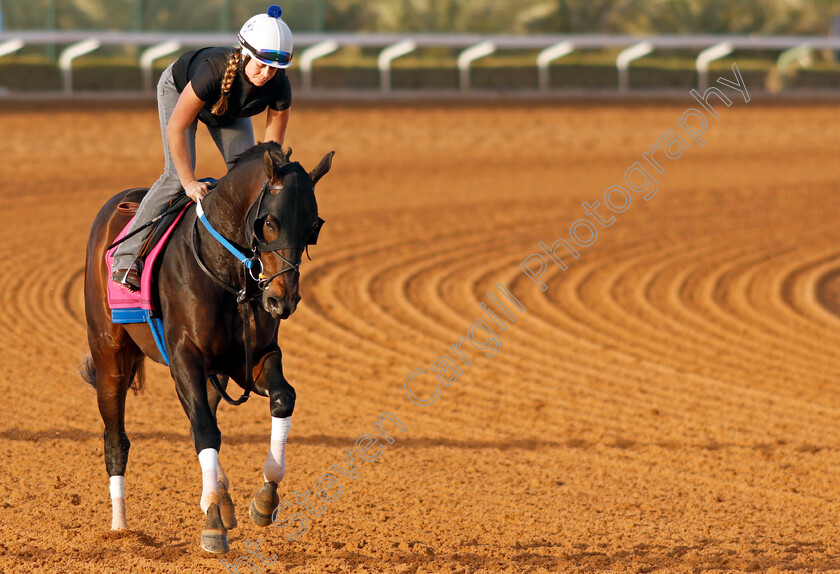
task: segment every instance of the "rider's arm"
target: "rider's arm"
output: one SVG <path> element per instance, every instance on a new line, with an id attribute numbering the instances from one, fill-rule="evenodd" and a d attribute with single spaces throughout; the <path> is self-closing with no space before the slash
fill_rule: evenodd
<path id="1" fill-rule="evenodd" d="M 265 134 L 266 141 L 274 141 L 281 145 L 284 143 L 285 134 L 289 119 L 289 108 L 282 111 L 277 111 L 270 108 L 267 111 L 267 118 Z"/>
<path id="2" fill-rule="evenodd" d="M 167 136 L 170 154 L 185 192 L 193 200 L 202 199 L 208 191 L 208 183 L 196 181 L 185 132 L 195 119 L 205 102 L 197 97 L 190 82 L 188 83 L 180 96 L 167 125 Z"/>

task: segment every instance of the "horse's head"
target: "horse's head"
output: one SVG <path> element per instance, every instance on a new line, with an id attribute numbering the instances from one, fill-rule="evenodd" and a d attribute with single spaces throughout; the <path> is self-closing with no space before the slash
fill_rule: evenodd
<path id="1" fill-rule="evenodd" d="M 312 171 L 307 173 L 298 162 L 289 162 L 290 149 L 285 155 L 270 148 L 264 152 L 263 161 L 267 182 L 257 199 L 252 205 L 246 217 L 246 236 L 257 251 L 262 265 L 264 277 L 261 282 L 263 307 L 275 318 L 286 319 L 292 314 L 301 298 L 299 291 L 299 266 L 306 247 L 315 244 L 323 220 L 319 218 L 314 186 L 329 171 L 334 152 L 328 153 Z"/>

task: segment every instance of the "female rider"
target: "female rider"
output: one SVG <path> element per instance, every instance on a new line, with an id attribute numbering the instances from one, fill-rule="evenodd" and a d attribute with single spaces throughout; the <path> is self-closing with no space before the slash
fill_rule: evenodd
<path id="1" fill-rule="evenodd" d="M 183 189 L 192 200 L 202 199 L 208 191 L 208 183 L 197 181 L 194 173 L 196 157 L 195 140 L 198 120 L 204 123 L 230 169 L 236 157 L 255 143 L 251 117 L 268 108 L 265 139 L 283 145 L 291 102 L 291 88 L 284 69 L 289 66 L 293 50 L 292 32 L 282 19 L 280 7 L 271 6 L 266 14 L 257 15 L 247 21 L 238 34 L 239 47 L 234 48 L 207 48 L 186 52 L 164 71 L 158 84 L 157 95 L 165 158 L 165 170 L 142 200 L 129 232 L 163 212 Z M 139 290 L 142 261 L 137 256 L 153 228 L 149 227 L 120 244 L 114 254 L 111 278 L 133 292 Z"/>

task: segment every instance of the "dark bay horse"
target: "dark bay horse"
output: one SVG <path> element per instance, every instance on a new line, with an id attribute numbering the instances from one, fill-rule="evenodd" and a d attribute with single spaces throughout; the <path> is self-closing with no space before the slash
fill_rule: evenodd
<path id="1" fill-rule="evenodd" d="M 332 151 L 308 174 L 298 163 L 289 161 L 290 151 L 272 143 L 258 145 L 245 152 L 200 204 L 210 226 L 248 259 L 246 267 L 198 220 L 197 210 L 190 207 L 173 233 L 159 263 L 159 308 L 164 328 L 164 342 L 177 394 L 191 424 L 191 433 L 202 470 L 203 490 L 200 504 L 206 515 L 200 546 L 211 553 L 228 552 L 227 530 L 237 525 L 227 479 L 218 460 L 221 438 L 215 413 L 230 378 L 246 391 L 269 397 L 272 429 L 262 486 L 252 500 L 249 514 L 258 525 L 267 526 L 278 503 L 277 484 L 285 475 L 285 446 L 295 402 L 295 391 L 283 375 L 278 337 L 279 321 L 292 315 L 299 300 L 299 266 L 306 246 L 313 243 L 320 227 L 314 185 L 331 169 Z M 106 249 L 130 218 L 116 208 L 123 202 L 140 200 L 147 189 L 126 190 L 109 200 L 96 217 L 88 240 L 85 275 L 85 301 L 90 353 L 80 368 L 84 379 L 96 388 L 99 409 L 105 425 L 104 450 L 112 501 L 112 529 L 126 528 L 124 479 L 130 444 L 124 425 L 126 398 L 129 388 L 137 392 L 142 385 L 144 357 L 166 364 L 147 324 L 113 324 L 105 293 L 110 274 L 104 258 Z M 216 377 L 215 386 L 207 378 Z"/>

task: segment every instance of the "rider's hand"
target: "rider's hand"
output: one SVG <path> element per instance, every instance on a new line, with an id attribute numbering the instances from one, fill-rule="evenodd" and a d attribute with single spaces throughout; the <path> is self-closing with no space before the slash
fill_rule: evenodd
<path id="1" fill-rule="evenodd" d="M 209 183 L 193 180 L 184 185 L 185 192 L 188 197 L 194 201 L 197 201 L 205 197 L 209 190 Z"/>

